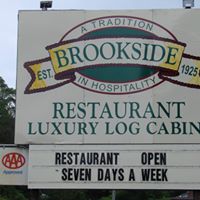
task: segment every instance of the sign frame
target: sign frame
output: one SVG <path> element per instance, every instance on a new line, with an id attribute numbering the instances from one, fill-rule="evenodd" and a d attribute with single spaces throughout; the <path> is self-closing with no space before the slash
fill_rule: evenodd
<path id="1" fill-rule="evenodd" d="M 200 154 L 200 149 L 199 145 L 122 145 L 68 145 L 30 145 L 30 149 L 29 153 L 30 157 L 28 183 L 28 187 L 32 189 L 40 188 L 47 189 L 59 188 L 60 189 L 116 189 L 157 189 L 162 190 L 166 189 L 191 190 L 198 190 L 200 185 L 200 176 L 198 175 L 200 170 L 200 160 L 198 158 Z M 92 160 L 88 157 L 95 156 L 96 158 Z"/>
<path id="2" fill-rule="evenodd" d="M 200 143 L 199 135 L 200 131 L 199 124 L 198 108 L 196 104 L 199 97 L 198 90 L 200 86 L 200 80 L 198 76 L 200 72 L 200 60 L 195 53 L 200 51 L 197 38 L 199 38 L 200 31 L 195 24 L 189 22 L 195 20 L 200 13 L 199 9 L 190 10 L 177 9 L 173 10 L 132 10 L 116 11 L 49 11 L 45 14 L 41 11 L 19 11 L 18 57 L 18 70 L 15 143 L 20 144 L 91 144 L 95 143 L 102 144 L 115 144 L 119 143 L 128 144 L 179 144 Z M 89 70 L 93 64 L 109 65 L 112 60 L 117 67 L 121 63 L 129 72 L 130 62 L 129 56 L 139 56 L 145 48 L 150 45 L 151 52 L 160 52 L 150 57 L 143 55 L 143 60 L 135 59 L 133 70 L 139 70 L 135 64 L 142 65 L 144 70 L 153 68 L 157 71 L 143 80 L 134 80 L 131 87 L 136 88 L 131 92 L 118 92 L 124 83 L 119 80 L 121 76 L 117 76 L 117 81 L 113 82 L 108 77 L 105 81 L 111 81 L 109 87 L 115 88 L 114 92 L 102 91 L 95 91 L 86 87 L 87 83 L 93 83 L 93 86 L 102 84 L 100 80 L 93 82 L 81 71 L 84 63 Z M 119 35 L 117 39 L 113 27 L 122 30 L 131 30 L 131 34 L 135 31 L 142 34 L 147 33 L 156 37 L 142 37 Z M 104 38 L 87 38 L 93 33 L 106 31 L 113 32 L 112 38 L 104 33 Z M 193 37 L 183 33 L 185 29 L 185 22 L 189 30 L 193 30 Z M 191 77 L 185 70 L 190 65 L 194 67 Z M 172 18 L 179 20 L 179 27 L 171 23 Z M 130 55 L 130 49 L 128 45 L 132 40 L 132 47 L 135 53 Z M 71 55 L 71 68 L 66 63 L 69 55 Z M 93 51 L 93 57 L 88 57 L 87 50 Z M 39 29 L 40 37 L 34 32 Z M 161 56 L 163 51 L 169 53 Z M 52 25 L 55 20 L 60 22 Z M 54 70 L 50 69 L 53 62 Z M 84 54 L 86 61 L 82 62 Z M 138 44 L 144 45 L 139 49 Z M 71 18 L 70 22 L 64 20 Z M 119 49 L 114 51 L 111 47 Z M 30 48 L 30 53 L 25 53 Z M 103 55 L 103 50 L 108 53 Z M 77 63 L 77 68 L 72 65 Z M 30 26 L 32 22 L 36 26 Z M 44 50 L 45 46 L 49 52 Z M 78 54 L 80 50 L 83 54 Z M 28 24 L 31 28 L 27 29 Z M 144 63 L 145 59 L 149 61 Z M 99 66 L 96 72 L 101 68 Z"/>

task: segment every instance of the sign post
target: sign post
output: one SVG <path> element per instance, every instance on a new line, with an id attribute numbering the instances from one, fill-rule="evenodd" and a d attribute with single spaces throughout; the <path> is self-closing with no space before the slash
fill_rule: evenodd
<path id="1" fill-rule="evenodd" d="M 112 190 L 112 200 L 115 200 L 116 198 L 116 190 Z"/>

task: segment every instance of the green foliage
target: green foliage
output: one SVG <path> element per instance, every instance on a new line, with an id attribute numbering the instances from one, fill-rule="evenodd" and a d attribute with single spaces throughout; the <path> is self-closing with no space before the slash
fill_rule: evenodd
<path id="1" fill-rule="evenodd" d="M 123 199 L 130 200 L 163 200 L 170 200 L 171 195 L 172 196 L 177 196 L 175 195 L 179 192 L 177 190 L 176 192 L 170 191 L 162 191 L 156 190 L 158 191 L 150 190 L 118 190 L 116 196 L 116 200 L 125 200 Z"/>
<path id="2" fill-rule="evenodd" d="M 42 195 L 41 200 L 77 200 L 110 200 L 112 199 L 111 192 L 112 191 L 106 190 L 42 190 Z"/>
<path id="3" fill-rule="evenodd" d="M 94 190 L 87 190 L 85 191 L 87 196 L 89 200 L 98 200 L 103 197 L 107 197 L 111 195 L 111 191 L 109 190 L 98 190 L 92 189 Z"/>
<path id="4" fill-rule="evenodd" d="M 45 199 L 48 200 L 78 200 L 76 199 L 81 200 L 88 200 L 87 196 L 85 192 L 81 190 L 47 190 L 49 191 L 44 191 L 44 192 L 46 195 Z"/>
<path id="5" fill-rule="evenodd" d="M 127 190 L 120 190 L 122 191 L 117 191 L 116 196 L 116 200 L 125 200 L 123 199 L 130 200 L 147 200 L 147 197 L 145 192 L 143 191 Z"/>
<path id="6" fill-rule="evenodd" d="M 9 88 L 1 77 L 0 78 L 0 144 L 9 144 L 14 142 L 14 125 L 15 107 L 15 90 L 11 88 Z"/>
<path id="7" fill-rule="evenodd" d="M 1 186 L 0 189 L 0 200 L 27 200 L 27 199 L 22 192 L 15 187 L 13 186 Z"/>
<path id="8" fill-rule="evenodd" d="M 7 198 L 3 197 L 0 196 L 0 200 L 9 200 Z"/>
<path id="9" fill-rule="evenodd" d="M 14 143 L 14 131 L 15 111 L 15 90 L 11 88 L 8 87 L 3 79 L 3 78 L 0 77 L 0 144 L 10 144 Z M 20 190 L 16 187 L 6 186 L 0 186 L 0 200 L 27 200 L 27 199 L 24 195 L 25 192 Z"/>
<path id="10" fill-rule="evenodd" d="M 112 196 L 108 196 L 107 197 L 103 197 L 99 200 L 112 200 Z"/>

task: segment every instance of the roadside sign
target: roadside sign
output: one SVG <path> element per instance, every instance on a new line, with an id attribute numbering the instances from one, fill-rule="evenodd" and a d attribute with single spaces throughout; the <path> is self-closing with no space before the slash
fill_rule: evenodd
<path id="1" fill-rule="evenodd" d="M 200 36 L 200 28 L 197 24 L 200 17 L 200 9 L 185 10 L 181 9 L 174 10 L 139 10 L 109 11 L 19 11 L 19 17 L 17 87 L 17 98 L 15 143 L 20 144 L 105 144 L 165 144 L 200 143 L 200 126 L 199 117 L 200 109 L 198 105 L 200 82 Z"/>
<path id="2" fill-rule="evenodd" d="M 54 145 L 30 145 L 30 156 L 28 182 L 28 188 L 39 188 L 88 189 L 174 189 L 183 189 L 192 190 L 199 189 L 200 185 L 200 149 L 199 145 L 125 145 Z"/>

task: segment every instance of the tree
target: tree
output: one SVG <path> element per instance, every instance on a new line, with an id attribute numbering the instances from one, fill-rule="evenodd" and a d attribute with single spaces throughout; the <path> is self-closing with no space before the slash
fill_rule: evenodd
<path id="1" fill-rule="evenodd" d="M 116 196 L 116 200 L 125 200 L 123 199 L 130 200 L 164 200 L 169 200 L 171 196 L 176 196 L 184 191 L 170 191 L 164 190 L 166 191 L 160 190 L 118 190 Z"/>
<path id="2" fill-rule="evenodd" d="M 0 144 L 7 144 L 14 143 L 14 133 L 15 113 L 15 90 L 11 88 L 9 88 L 1 76 L 0 79 Z M 23 189 L 23 188 L 11 186 L 0 186 L 0 200 L 24 200 L 28 199 L 23 195 L 26 193 Z"/>
<path id="3" fill-rule="evenodd" d="M 15 91 L 13 88 L 9 88 L 1 76 L 0 79 L 0 144 L 9 144 L 14 142 L 14 131 L 15 113 Z"/>
<path id="4" fill-rule="evenodd" d="M 1 186 L 0 189 L 0 200 L 27 200 L 27 198 L 25 196 L 23 191 L 18 187 L 19 188 L 12 186 Z"/>

